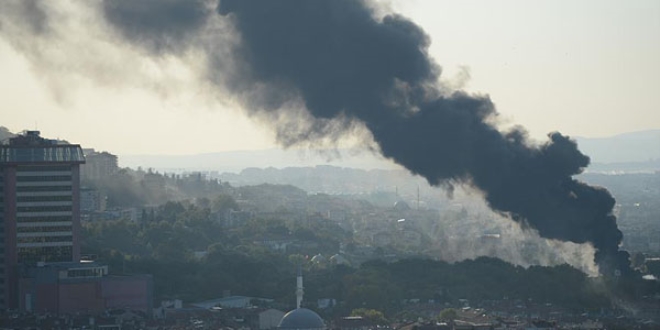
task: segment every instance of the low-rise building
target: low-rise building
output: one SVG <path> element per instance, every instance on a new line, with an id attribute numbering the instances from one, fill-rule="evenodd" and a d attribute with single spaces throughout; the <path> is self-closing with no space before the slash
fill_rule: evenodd
<path id="1" fill-rule="evenodd" d="M 142 312 L 150 315 L 152 311 L 153 281 L 151 275 L 114 276 L 108 275 L 108 267 L 94 262 L 65 262 L 63 263 L 40 263 L 35 266 L 27 266 L 22 269 L 19 284 L 19 310 L 23 312 L 48 313 L 98 313 L 111 309 L 125 309 Z"/>

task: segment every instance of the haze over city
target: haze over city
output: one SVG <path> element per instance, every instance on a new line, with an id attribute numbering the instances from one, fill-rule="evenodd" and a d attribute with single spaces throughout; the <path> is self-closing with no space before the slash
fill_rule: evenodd
<path id="1" fill-rule="evenodd" d="M 56 329 L 84 322 L 97 329 L 95 318 L 114 328 L 258 329 L 494 329 L 655 328 L 660 322 L 660 204 L 660 93 L 660 3 L 652 1 L 463 2 L 362 0 L 116 0 L 82 1 L 9 0 L 0 3 L 0 263 L 0 327 L 40 328 L 47 323 Z M 310 285 L 303 290 L 303 273 L 310 274 Z"/>

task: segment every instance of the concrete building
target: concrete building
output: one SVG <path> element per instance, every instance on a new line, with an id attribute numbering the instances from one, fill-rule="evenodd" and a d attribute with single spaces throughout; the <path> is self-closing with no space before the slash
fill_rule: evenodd
<path id="1" fill-rule="evenodd" d="M 97 152 L 93 149 L 84 149 L 84 154 L 86 162 L 81 168 L 81 176 L 84 181 L 96 181 L 107 178 L 118 171 L 118 156 L 105 152 Z"/>
<path id="2" fill-rule="evenodd" d="M 242 296 L 228 296 L 226 297 L 208 300 L 191 304 L 192 306 L 206 309 L 210 309 L 215 307 L 226 308 L 249 308 L 253 307 L 253 302 L 266 303 L 264 304 L 272 303 L 274 299 L 256 297 Z"/>
<path id="3" fill-rule="evenodd" d="M 80 224 L 80 167 L 85 161 L 81 146 L 42 138 L 38 131 L 27 131 L 10 139 L 8 144 L 0 145 L 0 309 L 10 308 L 15 310 L 18 306 L 18 278 L 19 268 L 23 265 L 35 265 L 39 262 L 77 262 L 80 258 L 80 244 L 79 240 Z"/>
<path id="4" fill-rule="evenodd" d="M 108 266 L 91 262 L 67 262 L 65 263 L 40 263 L 34 266 L 21 266 L 19 285 L 19 303 L 18 310 L 24 312 L 67 314 L 85 312 L 94 314 L 115 309 L 119 309 L 143 312 L 146 316 L 150 316 L 153 310 L 152 302 L 153 281 L 150 275 L 108 276 Z"/>
<path id="5" fill-rule="evenodd" d="M 263 311 L 258 314 L 258 328 L 261 330 L 275 329 L 279 324 L 282 318 L 284 317 L 285 313 L 279 310 L 275 309 L 268 309 Z"/>
<path id="6" fill-rule="evenodd" d="M 101 211 L 105 211 L 107 204 L 106 196 L 99 191 L 95 189 L 87 188 L 81 188 L 80 197 L 81 202 L 80 203 L 81 206 L 80 209 L 83 214 L 87 214 Z"/>

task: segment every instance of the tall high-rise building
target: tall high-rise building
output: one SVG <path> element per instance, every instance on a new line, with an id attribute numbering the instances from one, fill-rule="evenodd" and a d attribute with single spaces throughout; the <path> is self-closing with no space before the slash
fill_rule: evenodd
<path id="1" fill-rule="evenodd" d="M 63 262 L 80 261 L 80 167 L 85 161 L 82 149 L 79 145 L 65 143 L 61 141 L 44 139 L 38 131 L 27 131 L 10 139 L 8 144 L 0 145 L 0 309 L 17 308 L 18 300 L 18 281 L 19 267 L 34 265 L 41 262 Z"/>

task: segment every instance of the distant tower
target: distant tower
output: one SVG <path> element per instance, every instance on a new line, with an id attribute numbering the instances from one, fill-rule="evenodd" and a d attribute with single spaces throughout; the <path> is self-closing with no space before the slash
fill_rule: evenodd
<path id="1" fill-rule="evenodd" d="M 301 308 L 301 304 L 303 299 L 304 290 L 303 289 L 303 280 L 301 267 L 299 265 L 298 270 L 297 277 L 296 298 L 296 308 Z"/>

